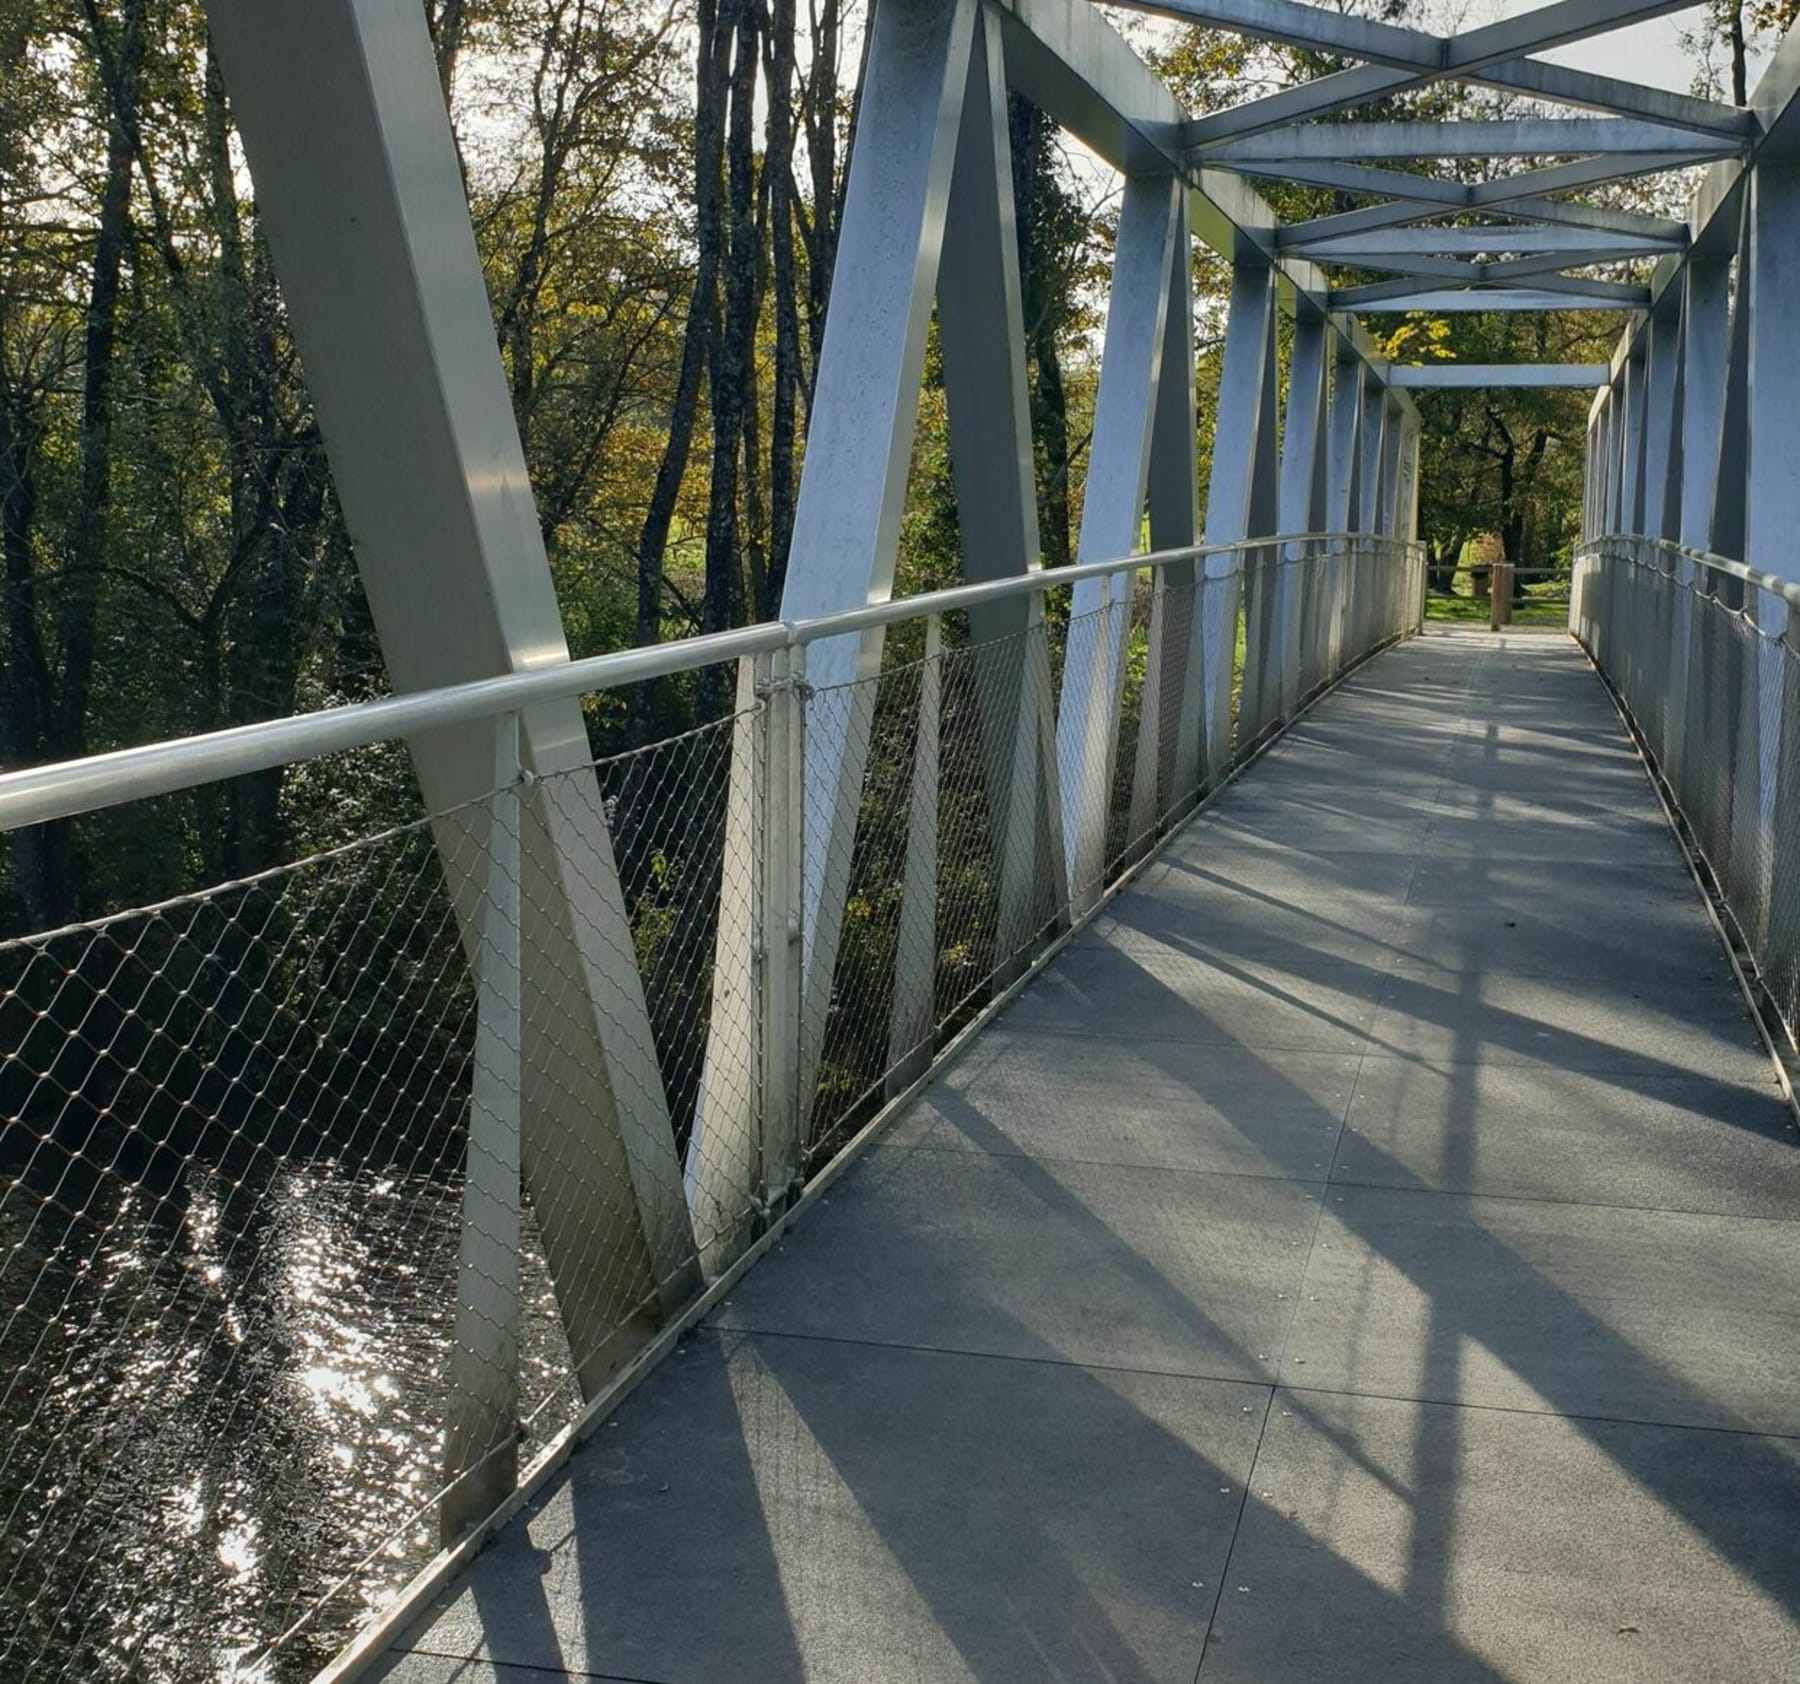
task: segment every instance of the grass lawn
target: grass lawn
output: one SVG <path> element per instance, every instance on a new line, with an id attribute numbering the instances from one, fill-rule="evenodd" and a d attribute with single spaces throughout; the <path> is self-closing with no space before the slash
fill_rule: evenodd
<path id="1" fill-rule="evenodd" d="M 1565 583 L 1550 583 L 1528 586 L 1525 600 L 1514 607 L 1511 624 L 1537 626 L 1566 626 L 1568 611 Z M 1460 592 L 1444 595 L 1433 592 L 1427 594 L 1425 616 L 1428 622 L 1459 623 L 1486 625 L 1489 620 L 1489 602 Z"/>

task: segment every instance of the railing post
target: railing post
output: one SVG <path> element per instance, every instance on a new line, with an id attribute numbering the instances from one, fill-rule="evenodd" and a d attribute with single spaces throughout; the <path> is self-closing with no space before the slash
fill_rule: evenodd
<path id="1" fill-rule="evenodd" d="M 1154 569 L 1148 580 L 1150 593 L 1144 678 L 1139 693 L 1139 720 L 1129 807 L 1129 820 L 1120 867 L 1136 863 L 1149 849 L 1158 819 L 1159 788 L 1164 760 L 1164 693 L 1168 683 L 1168 665 L 1178 658 L 1187 641 L 1171 649 L 1169 589 L 1164 569 Z"/>
<path id="2" fill-rule="evenodd" d="M 811 693 L 805 678 L 805 649 L 797 644 L 769 655 L 765 699 L 760 892 L 761 930 L 758 948 L 762 969 L 759 1046 L 762 1079 L 761 1196 L 765 1218 L 782 1210 L 801 1176 L 801 1135 L 805 1096 L 800 1093 L 805 896 L 803 886 L 806 702 Z"/>
<path id="3" fill-rule="evenodd" d="M 520 821 L 522 772 L 519 715 L 508 712 L 495 721 L 486 854 L 475 981 L 477 1006 L 469 1107 L 453 1344 L 449 1365 L 443 1494 L 439 1514 L 441 1541 L 451 1543 L 496 1508 L 516 1483 L 522 1079 Z"/>
<path id="4" fill-rule="evenodd" d="M 702 1263 L 714 1275 L 734 1259 L 753 1233 L 762 1199 L 760 1143 L 762 1112 L 759 1051 L 764 938 L 761 916 L 762 817 L 769 797 L 765 781 L 770 665 L 767 653 L 739 658 L 730 753 L 708 1026 L 699 1090 L 685 1156 L 684 1185 Z"/>
<path id="5" fill-rule="evenodd" d="M 890 1013 L 886 1091 L 890 1098 L 905 1089 L 930 1063 L 937 947 L 936 920 L 939 808 L 942 654 L 940 617 L 932 614 L 926 621 L 925 656 L 919 670 L 919 690 L 901 904 L 894 964 L 894 990 Z"/>

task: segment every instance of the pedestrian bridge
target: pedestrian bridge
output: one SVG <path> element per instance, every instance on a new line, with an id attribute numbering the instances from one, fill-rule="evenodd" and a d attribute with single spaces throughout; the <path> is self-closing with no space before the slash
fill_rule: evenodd
<path id="1" fill-rule="evenodd" d="M 1339 65 L 1295 88 L 1196 117 L 1087 0 L 877 0 L 779 620 L 572 662 L 501 366 L 423 10 L 414 0 L 218 0 L 207 21 L 394 694 L 383 700 L 0 775 L 0 833 L 125 835 L 149 802 L 200 826 L 250 780 L 307 793 L 287 864 L 0 944 L 0 1679 L 757 1680 L 1753 1681 L 1800 1677 L 1799 1163 L 1789 1071 L 1800 1026 L 1800 410 L 1788 293 L 1800 268 L 1800 36 L 1783 41 L 1743 109 L 1564 68 L 1536 54 L 1680 8 L 1673 0 L 1566 0 L 1446 38 L 1287 0 L 1159 0 L 1140 9 L 1297 44 Z M 1577 385 L 1593 393 L 1566 634 L 1425 627 L 1422 388 Z M 1006 101 L 1024 94 L 1122 178 L 1075 565 L 1041 567 Z M 1618 311 L 1619 347 L 1606 365 L 1403 365 L 1367 327 L 1382 311 Z M 928 329 L 941 352 L 961 578 L 943 591 L 894 595 Z M 1525 114 L 1425 125 L 1343 115 L 1445 79 L 1500 92 Z M 1202 245 L 1230 271 L 1217 410 L 1197 414 L 1194 261 Z M 1655 216 L 1596 190 L 1692 169 L 1688 214 Z M 1330 192 L 1341 209 L 1284 223 L 1255 186 L 1270 178 Z M 1421 157 L 1499 160 L 1481 182 L 1406 168 Z M 656 732 L 653 696 L 678 696 L 692 728 Z"/>
<path id="2" fill-rule="evenodd" d="M 1800 1666 L 1800 1567 L 1790 1543 L 1800 1504 L 1799 1158 L 1790 1109 L 1639 757 L 1581 652 L 1560 637 L 1455 633 L 1417 638 L 1366 665 L 1194 821 L 886 1128 L 474 1564 L 399 1641 L 391 1679 L 916 1680 L 1775 1680 Z"/>

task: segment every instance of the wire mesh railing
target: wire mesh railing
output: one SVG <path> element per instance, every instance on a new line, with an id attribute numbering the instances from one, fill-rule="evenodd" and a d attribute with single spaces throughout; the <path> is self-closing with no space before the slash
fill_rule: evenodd
<path id="1" fill-rule="evenodd" d="M 1577 559 L 1569 625 L 1621 699 L 1673 803 L 1772 1027 L 1793 1048 L 1800 1033 L 1800 638 L 1800 587 L 1728 560 L 1644 537 L 1603 537 L 1584 547 Z"/>
<path id="2" fill-rule="evenodd" d="M 1313 536 L 1083 568 L 946 592 L 797 626 L 771 626 L 0 778 L 0 826 L 11 829 L 397 739 L 459 767 L 464 797 L 256 876 L 0 945 L 0 1678 L 173 1680 L 305 1678 L 371 1622 L 439 1548 L 481 1526 L 536 1456 L 565 1441 L 628 1364 L 778 1222 L 799 1191 L 1190 808 L 1347 666 L 1419 625 L 1422 553 L 1392 539 Z M 706 670 L 716 716 L 624 754 L 592 755 L 573 702 L 655 676 Z M 809 688 L 807 651 L 834 636 L 863 640 L 853 682 Z"/>

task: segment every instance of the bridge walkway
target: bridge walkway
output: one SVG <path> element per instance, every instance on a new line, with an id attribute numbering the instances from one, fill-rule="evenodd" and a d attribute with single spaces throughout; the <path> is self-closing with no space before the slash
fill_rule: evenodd
<path id="1" fill-rule="evenodd" d="M 1800 1148 L 1718 942 L 1612 705 L 1576 647 L 1558 636 L 1460 633 L 1421 637 L 1370 663 L 1193 824 L 910 1110 L 405 1639 L 386 1676 L 405 1681 L 591 1678 L 682 1684 L 1094 1681 L 1224 1684 L 1772 1681 L 1800 1677 Z"/>

